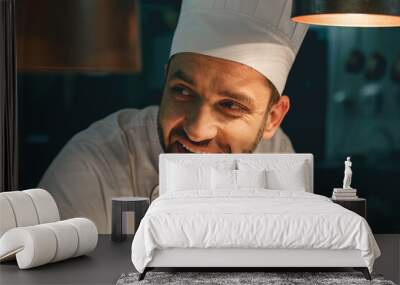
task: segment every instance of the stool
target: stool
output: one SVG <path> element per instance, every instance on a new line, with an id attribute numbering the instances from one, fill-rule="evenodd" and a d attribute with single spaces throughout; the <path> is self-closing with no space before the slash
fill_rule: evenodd
<path id="1" fill-rule="evenodd" d="M 127 222 L 125 218 L 124 212 L 134 212 L 135 218 L 135 231 L 136 231 L 149 206 L 150 202 L 149 198 L 141 197 L 119 197 L 117 198 L 112 198 L 112 233 L 111 237 L 112 241 L 122 241 L 126 239 L 126 224 Z"/>

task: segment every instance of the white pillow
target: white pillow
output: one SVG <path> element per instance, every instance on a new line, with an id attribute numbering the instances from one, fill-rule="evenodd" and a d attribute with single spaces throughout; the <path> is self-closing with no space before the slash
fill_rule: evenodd
<path id="1" fill-rule="evenodd" d="M 253 170 L 266 169 L 267 175 L 267 188 L 274 190 L 306 191 L 306 189 L 310 188 L 310 182 L 309 180 L 310 170 L 308 162 L 303 160 L 280 159 L 272 160 L 263 160 L 259 159 L 251 160 L 244 160 L 242 159 L 238 161 L 238 166 L 240 170 Z"/>
<path id="2" fill-rule="evenodd" d="M 224 169 L 220 169 L 212 168 L 212 188 L 215 190 L 223 189 L 226 190 L 236 190 L 237 186 L 236 179 L 236 170 Z"/>
<path id="3" fill-rule="evenodd" d="M 218 169 L 212 168 L 212 186 L 214 190 L 237 190 L 241 188 L 267 188 L 266 170 L 240 170 Z"/>
<path id="4" fill-rule="evenodd" d="M 197 189 L 211 189 L 211 167 L 188 166 L 172 163 L 168 163 L 168 169 L 167 188 L 171 191 L 181 191 Z"/>
<path id="5" fill-rule="evenodd" d="M 277 190 L 301 191 L 305 192 L 307 183 L 303 165 L 300 167 L 285 169 L 284 171 L 272 170 L 267 171 L 267 182 L 268 180 L 267 187 L 268 189 Z"/>
<path id="6" fill-rule="evenodd" d="M 236 171 L 237 179 L 237 187 L 240 188 L 267 188 L 267 175 L 266 177 L 267 172 L 264 168 L 263 170 L 238 170 Z"/>

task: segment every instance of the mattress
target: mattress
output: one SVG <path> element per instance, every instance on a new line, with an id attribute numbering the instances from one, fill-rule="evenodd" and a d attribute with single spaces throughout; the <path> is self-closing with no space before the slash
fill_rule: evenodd
<path id="1" fill-rule="evenodd" d="M 177 248 L 182 249 L 220 249 L 225 248 L 236 249 L 308 249 L 359 250 L 366 266 L 372 272 L 374 260 L 379 256 L 380 252 L 369 226 L 364 218 L 332 202 L 326 197 L 306 192 L 269 190 L 263 189 L 249 189 L 238 191 L 221 191 L 219 196 L 216 192 L 209 196 L 194 189 L 192 190 L 166 193 L 154 201 L 139 226 L 132 244 L 132 261 L 136 269 L 141 273 L 152 260 L 156 250 Z"/>

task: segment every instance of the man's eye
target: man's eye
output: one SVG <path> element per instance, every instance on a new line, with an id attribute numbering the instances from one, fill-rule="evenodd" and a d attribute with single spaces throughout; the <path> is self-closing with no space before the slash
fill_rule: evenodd
<path id="1" fill-rule="evenodd" d="M 189 96 L 191 95 L 190 91 L 183 87 L 179 86 L 174 86 L 173 88 L 172 86 L 172 91 L 176 94 L 182 96 Z"/>
<path id="2" fill-rule="evenodd" d="M 231 111 L 245 112 L 247 110 L 239 104 L 233 101 L 226 100 L 219 103 L 222 108 L 227 109 Z"/>

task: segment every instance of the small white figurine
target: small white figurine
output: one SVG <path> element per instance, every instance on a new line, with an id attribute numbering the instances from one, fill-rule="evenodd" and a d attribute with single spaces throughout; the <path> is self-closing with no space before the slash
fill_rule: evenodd
<path id="1" fill-rule="evenodd" d="M 343 185 L 343 189 L 353 189 L 351 188 L 352 172 L 352 168 L 351 170 L 352 162 L 350 161 L 350 157 L 347 157 L 347 160 L 344 162 L 345 166 L 344 176 Z"/>

